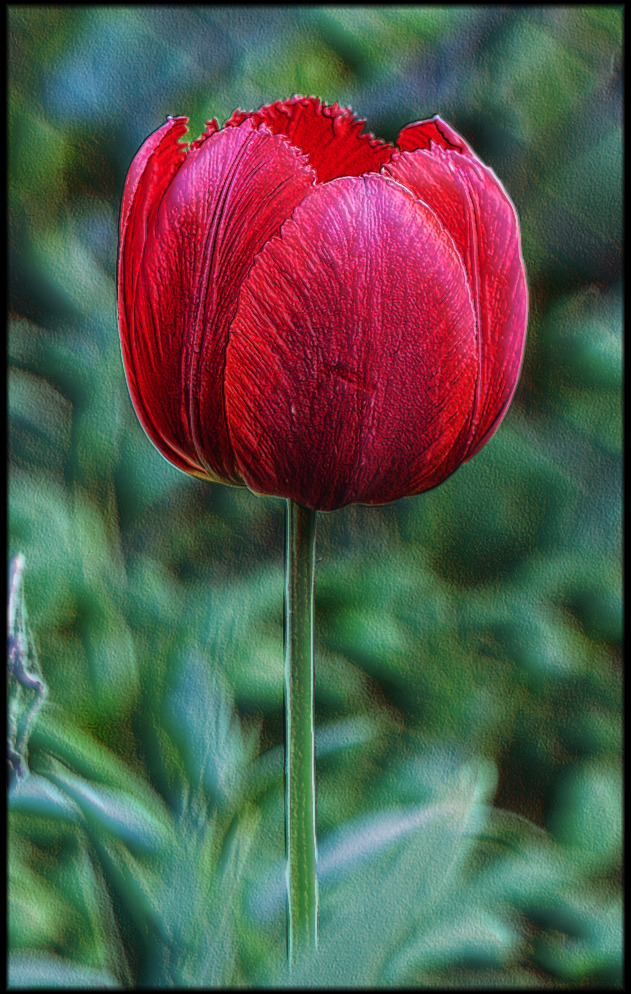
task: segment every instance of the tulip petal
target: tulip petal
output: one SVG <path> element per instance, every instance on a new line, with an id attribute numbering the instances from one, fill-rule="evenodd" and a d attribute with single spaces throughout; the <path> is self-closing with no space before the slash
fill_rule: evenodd
<path id="1" fill-rule="evenodd" d="M 524 348 L 528 300 L 525 272 L 520 249 L 519 226 L 513 205 L 496 176 L 471 153 L 461 154 L 450 145 L 432 144 L 431 149 L 395 154 L 392 161 L 384 167 L 383 174 L 396 179 L 433 210 L 452 235 L 463 260 L 468 276 L 476 312 L 479 354 L 479 372 L 474 409 L 462 441 L 462 457 L 465 461 L 477 452 L 497 428 L 508 407 L 517 383 Z"/>
<path id="2" fill-rule="evenodd" d="M 286 139 L 248 121 L 240 127 L 207 134 L 192 146 L 164 193 L 146 229 L 135 233 L 143 248 L 133 302 L 130 339 L 134 348 L 134 362 L 143 403 L 159 429 L 160 441 L 208 478 L 241 484 L 225 422 L 223 378 L 228 327 L 235 313 L 239 290 L 257 252 L 278 229 L 314 182 L 313 171 Z"/>
<path id="3" fill-rule="evenodd" d="M 145 404 L 142 370 L 145 357 L 143 345 L 133 313 L 147 229 L 165 191 L 186 156 L 187 147 L 178 140 L 185 134 L 187 117 L 171 118 L 147 139 L 133 160 L 126 179 L 121 210 L 118 279 L 118 310 L 122 352 L 131 398 L 138 417 L 145 430 L 160 452 L 182 470 L 197 474 L 203 473 L 202 468 L 178 445 L 174 445 L 165 438 L 159 425 L 165 421 L 154 403 Z"/>
<path id="4" fill-rule="evenodd" d="M 420 149 L 429 149 L 432 143 L 437 145 L 441 148 L 458 151 L 463 154 L 473 155 L 472 149 L 464 139 L 448 124 L 437 115 L 432 118 L 405 126 L 401 131 L 397 142 L 398 148 L 402 151 L 414 151 Z"/>
<path id="5" fill-rule="evenodd" d="M 257 257 L 242 290 L 236 317 L 230 329 L 226 366 L 226 407 L 233 448 L 245 483 L 254 491 L 289 497 L 306 506 L 329 510 L 351 502 L 383 503 L 435 486 L 455 468 L 449 456 L 473 404 L 477 366 L 475 321 L 466 273 L 451 237 L 434 213 L 401 186 L 373 173 L 316 186 Z"/>
<path id="6" fill-rule="evenodd" d="M 293 144 L 307 155 L 320 183 L 342 176 L 360 175 L 369 172 L 377 172 L 383 164 L 389 161 L 394 150 L 393 146 L 362 132 L 365 120 L 357 119 L 350 108 L 341 108 L 337 103 L 326 105 L 316 98 L 295 96 L 290 99 L 267 105 L 254 112 L 235 111 L 226 126 L 236 125 L 247 119 L 266 124 L 274 133 L 286 135 Z"/>

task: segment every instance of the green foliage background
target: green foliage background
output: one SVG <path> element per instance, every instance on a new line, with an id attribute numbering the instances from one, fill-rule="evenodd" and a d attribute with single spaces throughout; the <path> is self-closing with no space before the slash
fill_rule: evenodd
<path id="1" fill-rule="evenodd" d="M 620 586 L 622 8 L 618 7 L 366 7 L 18 6 L 9 7 L 10 463 L 9 552 L 24 552 L 28 616 L 49 696 L 30 739 L 30 777 L 11 791 L 10 922 L 12 986 L 245 986 L 284 983 L 282 705 L 283 502 L 196 481 L 171 468 L 146 439 L 129 402 L 118 342 L 115 287 L 118 211 L 127 168 L 140 143 L 170 114 L 187 114 L 193 138 L 205 122 L 300 92 L 352 107 L 376 135 L 394 141 L 402 125 L 438 113 L 457 128 L 503 181 L 520 215 L 531 299 L 527 352 L 513 407 L 490 443 L 440 488 L 381 508 L 351 507 L 318 517 L 316 608 L 318 791 L 323 950 L 319 967 L 306 963 L 293 982 L 393 986 L 619 986 L 621 982 Z"/>

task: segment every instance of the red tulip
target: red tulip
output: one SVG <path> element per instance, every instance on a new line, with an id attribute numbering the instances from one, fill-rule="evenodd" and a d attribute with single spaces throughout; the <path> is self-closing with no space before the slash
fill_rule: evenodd
<path id="1" fill-rule="evenodd" d="M 215 481 L 246 485 L 254 491 L 289 498 L 310 508 L 330 510 L 352 502 L 380 504 L 436 487 L 484 445 L 505 415 L 519 376 L 527 318 L 527 291 L 516 211 L 498 179 L 457 133 L 438 117 L 404 127 L 395 147 L 366 134 L 349 110 L 296 96 L 249 113 L 236 112 L 221 130 L 214 120 L 190 147 L 180 142 L 187 118 L 171 118 L 144 143 L 130 166 L 122 204 L 119 270 L 119 318 L 124 362 L 133 403 L 143 427 L 162 454 L 181 470 Z"/>

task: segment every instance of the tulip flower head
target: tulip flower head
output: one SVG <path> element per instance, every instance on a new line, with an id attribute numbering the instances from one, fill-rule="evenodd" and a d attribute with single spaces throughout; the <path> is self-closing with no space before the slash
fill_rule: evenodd
<path id="1" fill-rule="evenodd" d="M 190 146 L 181 142 L 187 118 L 171 118 L 145 141 L 130 166 L 122 203 L 118 281 L 120 330 L 124 363 L 133 404 L 144 429 L 162 454 L 182 471 L 214 481 L 247 486 L 255 492 L 289 498 L 311 509 L 331 510 L 350 503 L 381 504 L 434 488 L 479 450 L 496 430 L 512 399 L 521 366 L 527 319 L 527 290 L 516 211 L 497 177 L 450 126 L 438 117 L 403 127 L 395 146 L 370 136 L 350 110 L 295 96 L 252 113 L 236 112 L 221 129 L 214 120 Z"/>

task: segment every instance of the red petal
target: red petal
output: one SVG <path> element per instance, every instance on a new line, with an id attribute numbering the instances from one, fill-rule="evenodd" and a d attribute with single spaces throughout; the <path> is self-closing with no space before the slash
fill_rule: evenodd
<path id="1" fill-rule="evenodd" d="M 226 366 L 226 407 L 234 449 L 244 481 L 255 491 L 289 497 L 311 508 L 332 509 L 351 502 L 382 503 L 432 487 L 451 472 L 450 451 L 472 409 L 477 366 L 474 317 L 464 268 L 452 240 L 435 215 L 400 186 L 373 174 L 359 178 L 343 178 L 315 188 L 258 256 L 241 293 L 237 315 L 231 327 Z"/>
<path id="2" fill-rule="evenodd" d="M 395 155 L 392 162 L 384 167 L 383 174 L 395 178 L 429 206 L 453 236 L 466 268 L 476 311 L 480 360 L 475 404 L 463 443 L 464 458 L 468 459 L 479 450 L 498 426 L 509 405 L 518 379 L 524 347 L 528 305 L 526 279 L 520 247 L 519 227 L 513 205 L 496 176 L 471 153 L 464 154 L 434 146 L 429 150 Z"/>
<path id="3" fill-rule="evenodd" d="M 464 154 L 474 154 L 466 141 L 449 125 L 436 115 L 431 119 L 413 123 L 403 128 L 400 133 L 397 144 L 401 151 L 413 151 L 419 149 L 429 149 L 432 143 L 438 145 L 440 148 L 454 150 Z"/>
<path id="4" fill-rule="evenodd" d="M 136 210 L 149 212 L 156 207 L 162 193 L 181 164 L 186 155 L 187 147 L 178 141 L 186 132 L 187 117 L 173 118 L 171 117 L 144 142 L 131 163 L 126 179 L 123 195 L 120 224 L 121 239 L 124 238 L 131 208 L 136 200 Z"/>
<path id="5" fill-rule="evenodd" d="M 147 139 L 133 160 L 126 179 L 121 210 L 118 276 L 118 310 L 122 352 L 131 398 L 138 417 L 146 432 L 162 454 L 181 470 L 194 473 L 204 472 L 188 451 L 183 451 L 181 445 L 165 438 L 162 429 L 164 418 L 155 403 L 146 404 L 142 386 L 143 376 L 142 340 L 138 340 L 138 332 L 133 313 L 147 229 L 165 191 L 186 156 L 187 146 L 178 141 L 186 132 L 187 117 L 168 118 L 166 123 Z"/>
<path id="6" fill-rule="evenodd" d="M 265 123 L 274 133 L 286 135 L 294 145 L 309 156 L 309 160 L 316 172 L 318 182 L 325 182 L 336 177 L 358 175 L 369 172 L 377 172 L 384 163 L 388 162 L 394 150 L 392 146 L 370 135 L 361 133 L 365 122 L 356 118 L 350 108 L 340 108 L 338 104 L 326 105 L 316 98 L 295 96 L 286 101 L 279 101 L 261 108 L 255 112 L 235 111 L 226 126 L 236 125 L 247 119 Z"/>
<path id="7" fill-rule="evenodd" d="M 130 340 L 143 403 L 158 426 L 162 442 L 200 468 L 209 478 L 240 483 L 225 420 L 223 384 L 227 331 L 236 309 L 238 294 L 255 254 L 278 229 L 314 182 L 313 173 L 287 141 L 249 123 L 215 133 L 211 129 L 194 145 L 166 190 L 146 232 L 140 228 L 135 235 L 143 248 L 132 312 Z"/>

